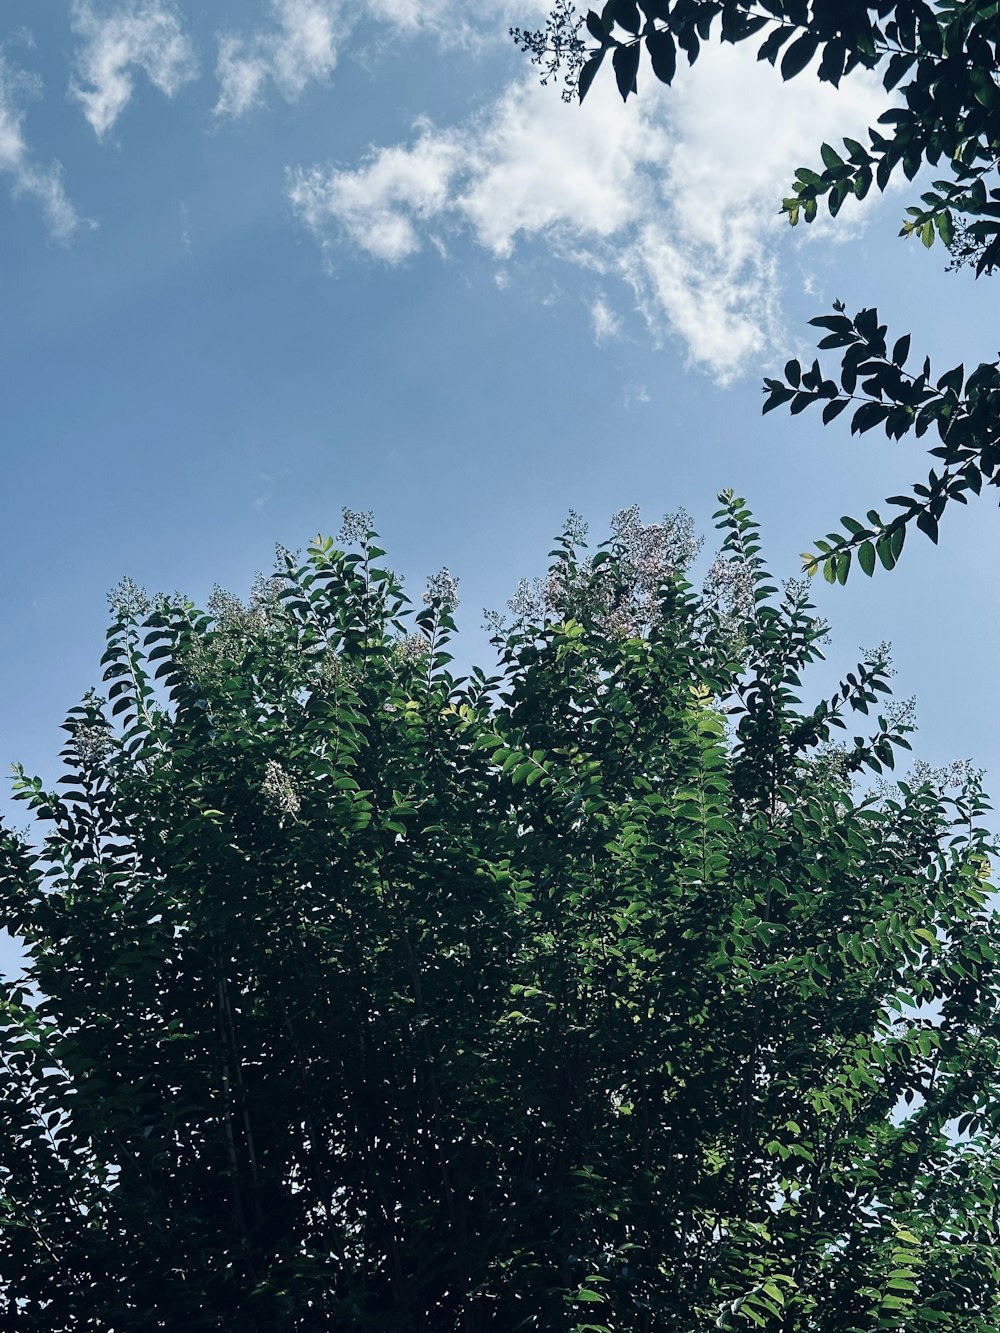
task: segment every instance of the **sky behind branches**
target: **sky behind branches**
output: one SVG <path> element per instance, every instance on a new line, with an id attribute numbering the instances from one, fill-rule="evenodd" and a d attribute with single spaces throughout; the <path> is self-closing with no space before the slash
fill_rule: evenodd
<path id="1" fill-rule="evenodd" d="M 280 542 L 295 548 L 339 527 L 341 506 L 373 510 L 393 561 L 418 597 L 425 575 L 447 564 L 459 578 L 469 660 L 487 656 L 481 608 L 501 608 L 521 577 L 537 574 L 569 507 L 588 517 L 599 540 L 613 511 L 638 503 L 647 522 L 683 505 L 711 542 L 716 491 L 733 485 L 759 515 L 774 573 L 793 577 L 811 540 L 927 472 L 920 443 L 850 438 L 845 422 L 824 431 L 816 416 L 760 418 L 760 377 L 812 348 L 806 321 L 841 297 L 851 310 L 876 303 L 893 336 L 908 330 L 941 370 L 996 356 L 990 288 L 944 271 L 945 255 L 896 239 L 905 196 L 874 197 L 810 228 L 789 229 L 776 213 L 795 166 L 816 163 L 820 141 L 860 133 L 887 105 L 875 79 L 856 74 L 837 91 L 804 77 L 786 86 L 746 48 L 710 48 L 670 91 L 647 83 L 625 107 L 604 77 L 581 108 L 564 104 L 515 50 L 506 29 L 539 22 L 545 7 L 534 0 L 363 0 L 195 0 L 73 3 L 6 0 L 0 19 L 0 329 L 4 368 L 2 517 L 7 559 L 0 686 L 0 759 L 54 777 L 61 717 L 99 677 L 108 590 L 126 573 L 153 591 L 180 588 L 202 603 L 216 582 L 242 594 Z M 993 579 L 1000 525 L 989 498 L 946 517 L 939 549 L 914 536 L 898 572 L 815 593 L 833 627 L 832 666 L 849 670 L 861 647 L 892 640 L 900 693 L 918 695 L 920 754 L 936 764 L 967 756 L 996 773 L 1000 766 L 990 695 L 998 646 Z"/>

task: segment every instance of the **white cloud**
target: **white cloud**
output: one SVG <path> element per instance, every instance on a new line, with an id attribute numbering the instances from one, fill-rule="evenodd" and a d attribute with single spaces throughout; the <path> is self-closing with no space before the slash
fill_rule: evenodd
<path id="1" fill-rule="evenodd" d="M 62 241 L 68 240 L 80 223 L 80 219 L 63 186 L 61 169 L 58 162 L 43 168 L 35 162 L 24 137 L 23 126 L 24 114 L 17 103 L 19 95 L 37 95 L 38 83 L 11 67 L 0 54 L 0 171 L 9 177 L 13 195 L 30 197 L 39 205 L 55 238 Z"/>
<path id="2" fill-rule="evenodd" d="M 289 102 L 299 97 L 310 83 L 326 81 L 336 68 L 341 48 L 361 31 L 366 43 L 377 47 L 396 36 L 409 37 L 428 32 L 444 47 L 480 48 L 499 44 L 509 48 L 509 25 L 544 20 L 550 0 L 478 0 L 473 9 L 465 0 L 354 0 L 269 0 L 273 20 L 268 28 L 245 34 L 220 34 L 217 68 L 220 89 L 215 111 L 218 116 L 240 117 L 263 104 L 270 85 Z"/>
<path id="3" fill-rule="evenodd" d="M 198 73 L 193 47 L 183 30 L 179 16 L 168 0 L 134 0 L 110 13 L 99 13 L 88 0 L 77 0 L 73 7 L 73 27 L 83 40 L 76 62 L 79 77 L 72 83 L 72 95 L 81 103 L 84 115 L 98 137 L 103 137 L 113 126 L 133 95 L 136 72 L 142 72 L 156 88 L 170 98 Z"/>
<path id="4" fill-rule="evenodd" d="M 524 241 L 541 241 L 557 256 L 605 278 L 614 275 L 626 284 L 655 336 L 671 334 L 683 340 L 690 359 L 726 381 L 784 338 L 779 313 L 780 200 L 796 167 L 816 160 L 820 141 L 861 133 L 885 107 L 885 95 L 873 77 L 856 73 L 836 90 L 804 76 L 784 86 L 777 74 L 740 47 L 713 46 L 667 90 L 647 78 L 639 97 L 623 105 L 610 77 L 598 79 L 583 107 L 564 104 L 553 87 L 541 88 L 531 73 L 512 85 L 485 111 L 464 125 L 443 129 L 421 122 L 411 143 L 374 150 L 354 169 L 318 168 L 290 171 L 288 189 L 293 208 L 329 253 L 345 242 L 391 264 L 412 258 L 434 234 L 464 230 L 496 257 L 507 260 Z M 841 231 L 852 224 L 849 204 L 836 222 Z"/>
<path id="5" fill-rule="evenodd" d="M 481 46 L 496 41 L 509 42 L 508 31 L 511 25 L 529 26 L 534 22 L 543 23 L 551 7 L 550 0 L 478 0 L 473 7 L 465 0 L 367 0 L 366 9 L 370 17 L 403 33 L 412 34 L 421 31 L 431 31 L 444 45 Z M 470 22 L 470 11 L 474 16 Z"/>
<path id="6" fill-rule="evenodd" d="M 623 395 L 624 404 L 627 410 L 637 404 L 644 405 L 651 403 L 651 397 L 645 385 L 638 383 L 626 385 Z"/>
<path id="7" fill-rule="evenodd" d="M 367 9 L 374 18 L 408 32 L 414 32 L 422 28 L 429 28 L 442 30 L 460 20 L 461 15 L 454 0 L 368 0 Z"/>
<path id="8" fill-rule="evenodd" d="M 621 319 L 600 295 L 593 302 L 591 306 L 591 318 L 592 330 L 595 341 L 600 345 L 619 336 L 621 332 Z"/>
<path id="9" fill-rule="evenodd" d="M 315 168 L 289 172 L 289 197 L 300 218 L 326 243 L 339 231 L 371 255 L 395 264 L 420 250 L 428 224 L 453 217 L 470 226 L 479 242 L 501 259 L 512 254 L 518 235 L 564 231 L 567 243 L 583 232 L 608 238 L 632 219 L 631 187 L 638 188 L 637 165 L 651 159 L 641 146 L 625 144 L 633 136 L 627 118 L 603 115 L 598 98 L 578 110 L 568 106 L 531 78 L 513 86 L 473 124 L 456 130 L 439 130 L 427 121 L 418 122 L 414 143 L 375 150 L 356 170 Z"/>
<path id="10" fill-rule="evenodd" d="M 323 236 L 329 219 L 336 218 L 342 230 L 358 245 L 374 257 L 396 264 L 423 248 L 418 225 L 443 213 L 449 206 L 452 187 L 464 161 L 461 146 L 425 125 L 413 148 L 390 148 L 381 150 L 370 163 L 357 172 L 326 171 L 320 168 L 292 173 L 289 180 L 289 197 L 299 217 L 318 235 Z"/>
<path id="11" fill-rule="evenodd" d="M 239 117 L 263 102 L 267 85 L 272 83 L 286 100 L 295 100 L 311 82 L 329 77 L 337 64 L 337 41 L 351 26 L 349 11 L 337 0 L 271 0 L 274 24 L 269 30 L 248 36 L 226 34 L 220 37 L 217 70 L 221 89 L 215 109 L 217 115 Z"/>

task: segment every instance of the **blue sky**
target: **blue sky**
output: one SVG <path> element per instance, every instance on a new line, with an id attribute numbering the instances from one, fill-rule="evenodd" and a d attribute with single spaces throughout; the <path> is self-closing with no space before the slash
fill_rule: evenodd
<path id="1" fill-rule="evenodd" d="M 611 512 L 637 502 L 648 521 L 683 505 L 710 539 L 716 491 L 734 485 L 760 516 L 774 573 L 792 577 L 811 539 L 926 473 L 921 446 L 821 427 L 817 418 L 760 417 L 760 378 L 810 346 L 806 321 L 841 297 L 851 309 L 871 304 L 943 369 L 995 356 L 990 289 L 944 269 L 944 255 L 897 240 L 902 192 L 793 233 L 775 215 L 790 174 L 836 133 L 857 134 L 885 105 L 874 82 L 848 79 L 839 94 L 806 78 L 786 86 L 747 51 L 713 50 L 670 91 L 647 86 L 624 108 L 605 79 L 580 110 L 543 88 L 505 34 L 510 23 L 538 21 L 537 0 L 357 0 L 149 0 L 70 3 L 6 0 L 0 19 L 0 218 L 5 646 L 0 665 L 0 759 L 52 776 L 62 716 L 99 677 L 108 589 L 127 573 L 152 590 L 181 589 L 203 600 L 216 582 L 242 593 L 280 541 L 294 548 L 338 527 L 341 506 L 374 510 L 394 563 L 418 593 L 426 574 L 446 564 L 458 575 L 470 655 L 483 656 L 482 607 L 501 608 L 521 577 L 541 572 L 551 538 L 572 506 L 602 535 Z M 969 756 L 997 775 L 1000 758 L 990 699 L 998 646 L 994 584 L 1000 528 L 988 498 L 946 519 L 939 548 L 915 537 L 898 572 L 815 593 L 833 627 L 832 666 L 849 670 L 861 646 L 892 640 L 900 693 L 918 696 L 920 754 L 935 764 Z"/>

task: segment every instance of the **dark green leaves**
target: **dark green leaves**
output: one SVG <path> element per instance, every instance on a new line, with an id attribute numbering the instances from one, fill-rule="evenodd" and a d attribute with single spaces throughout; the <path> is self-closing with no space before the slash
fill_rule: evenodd
<path id="1" fill-rule="evenodd" d="M 624 100 L 636 90 L 636 74 L 639 66 L 640 48 L 638 42 L 630 45 L 619 46 L 614 50 L 613 62 L 618 89 Z"/>
<path id="2" fill-rule="evenodd" d="M 0 1318 L 15 1333 L 75 1333 L 85 1326 L 127 1330 L 432 1328 L 519 1327 L 529 1309 L 538 1329 L 703 1329 L 737 1306 L 752 1324 L 811 1328 L 823 1309 L 870 1327 L 905 1297 L 922 1324 L 951 1307 L 954 1254 L 984 1256 L 956 1299 L 963 1332 L 996 1315 L 993 1196 L 968 1190 L 998 1167 L 984 1109 L 996 1081 L 996 1053 L 980 1037 L 996 1008 L 997 925 L 988 905 L 985 799 L 972 773 L 949 792 L 906 780 L 877 801 L 852 789 L 852 774 L 892 770 L 912 728 L 904 712 L 880 709 L 890 670 L 882 652 L 867 655 L 828 698 L 804 708 L 799 682 L 826 635 L 800 583 L 777 592 L 746 502 L 725 492 L 716 516 L 723 541 L 708 593 L 698 596 L 683 576 L 692 538 L 675 517 L 651 530 L 630 510 L 591 560 L 574 523 L 557 540 L 542 595 L 497 636 L 498 674 L 448 675 L 452 596 L 442 575 L 415 616 L 360 515 L 352 552 L 319 539 L 302 560 L 287 555 L 250 605 L 216 594 L 209 615 L 179 596 L 117 617 L 109 634 L 106 689 L 69 713 L 57 790 L 18 773 L 15 793 L 44 825 L 30 838 L 0 828 L 0 903 L 29 948 L 26 984 L 3 983 Z M 875 514 L 842 521 L 862 569 L 897 559 L 905 530 Z M 846 579 L 854 550 L 829 537 L 815 559 L 833 581 Z M 792 398 L 825 392 L 819 366 L 793 365 Z M 124 730 L 109 715 L 120 698 L 135 705 Z M 929 1110 L 910 1122 L 897 1109 L 919 1096 Z M 809 1219 L 837 1216 L 837 1245 Z M 149 694 L 150 668 L 168 668 L 162 693 Z M 854 718 L 863 734 L 832 743 Z M 925 488 L 932 513 L 941 472 Z M 649 551 L 661 559 L 651 592 Z"/>
<path id="3" fill-rule="evenodd" d="M 796 76 L 811 62 L 819 47 L 819 42 L 818 38 L 809 33 L 805 33 L 794 41 L 785 51 L 780 64 L 781 77 L 786 81 Z"/>
<path id="4" fill-rule="evenodd" d="M 1000 446 L 995 425 L 1000 413 L 1000 363 L 983 363 L 968 377 L 960 364 L 933 381 L 929 359 L 918 376 L 904 370 L 910 353 L 910 335 L 897 338 L 888 352 L 887 326 L 880 324 L 877 309 L 864 309 L 851 319 L 837 302 L 833 314 L 816 317 L 809 322 L 825 332 L 819 349 L 840 351 L 840 384 L 826 378 L 818 362 L 804 372 L 797 359 L 786 363 L 783 380 L 765 378 L 764 413 L 786 405 L 793 416 L 820 402 L 825 425 L 851 408 L 851 434 L 862 435 L 881 427 L 887 438 L 898 440 L 911 431 L 919 438 L 934 430 L 937 441 L 928 452 L 936 464 L 925 484 L 914 484 L 911 495 L 894 496 L 888 502 L 904 511 L 886 524 L 869 514 L 870 530 L 846 521 L 847 534 L 831 534 L 819 556 L 809 553 L 804 564 L 813 573 L 821 567 L 829 580 L 843 582 L 850 566 L 841 557 L 871 541 L 883 567 L 893 568 L 900 553 L 906 526 L 913 523 L 936 543 L 942 516 L 950 502 L 966 503 L 969 493 L 980 495 L 983 484 L 1000 485 Z M 861 563 L 867 574 L 875 565 L 867 548 Z"/>
<path id="5" fill-rule="evenodd" d="M 672 84 L 676 71 L 676 47 L 673 35 L 668 29 L 664 28 L 655 31 L 646 37 L 646 45 L 654 74 L 661 83 Z"/>
<path id="6" fill-rule="evenodd" d="M 607 7 L 615 22 L 627 32 L 634 35 L 638 34 L 641 26 L 641 20 L 638 5 L 632 0 L 614 0 L 613 4 Z"/>
<path id="7" fill-rule="evenodd" d="M 579 100 L 582 102 L 590 88 L 603 60 L 605 52 L 604 48 L 585 62 L 581 71 L 578 86 Z"/>
<path id="8" fill-rule="evenodd" d="M 592 10 L 587 13 L 585 22 L 590 35 L 603 45 L 608 35 L 601 18 Z"/>

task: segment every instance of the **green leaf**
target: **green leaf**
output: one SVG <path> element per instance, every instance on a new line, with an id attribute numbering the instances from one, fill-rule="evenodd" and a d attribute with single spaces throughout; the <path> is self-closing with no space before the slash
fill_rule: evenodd
<path id="1" fill-rule="evenodd" d="M 627 100 L 628 96 L 636 91 L 636 78 L 640 56 L 640 46 L 638 42 L 617 47 L 614 52 L 613 63 L 618 88 L 623 100 Z"/>
<path id="2" fill-rule="evenodd" d="M 782 77 L 786 81 L 794 77 L 806 68 L 815 55 L 819 45 L 819 39 L 808 31 L 795 40 L 787 49 L 781 61 L 780 70 Z"/>
<path id="3" fill-rule="evenodd" d="M 654 74 L 659 81 L 665 84 L 671 84 L 676 72 L 676 47 L 673 34 L 666 28 L 651 32 L 646 38 L 646 45 Z"/>
<path id="4" fill-rule="evenodd" d="M 641 22 L 638 7 L 634 0 L 616 0 L 613 11 L 615 22 L 628 32 L 634 35 L 639 33 Z"/>
<path id="5" fill-rule="evenodd" d="M 595 11 L 591 10 L 586 14 L 585 23 L 587 28 L 592 37 L 603 45 L 607 35 L 607 31 L 599 15 Z"/>
<path id="6" fill-rule="evenodd" d="M 838 168 L 844 165 L 843 160 L 837 152 L 827 143 L 821 144 L 821 154 L 824 164 L 829 168 Z"/>
<path id="7" fill-rule="evenodd" d="M 892 549 L 890 535 L 883 535 L 876 541 L 876 552 L 884 568 L 888 570 L 893 569 L 896 563 L 896 556 Z"/>
<path id="8" fill-rule="evenodd" d="M 580 73 L 578 87 L 578 94 L 580 103 L 584 100 L 603 61 L 605 49 L 603 49 L 585 61 Z"/>
<path id="9" fill-rule="evenodd" d="M 938 522 L 928 510 L 922 510 L 917 517 L 917 527 L 923 532 L 936 544 L 938 540 Z"/>

